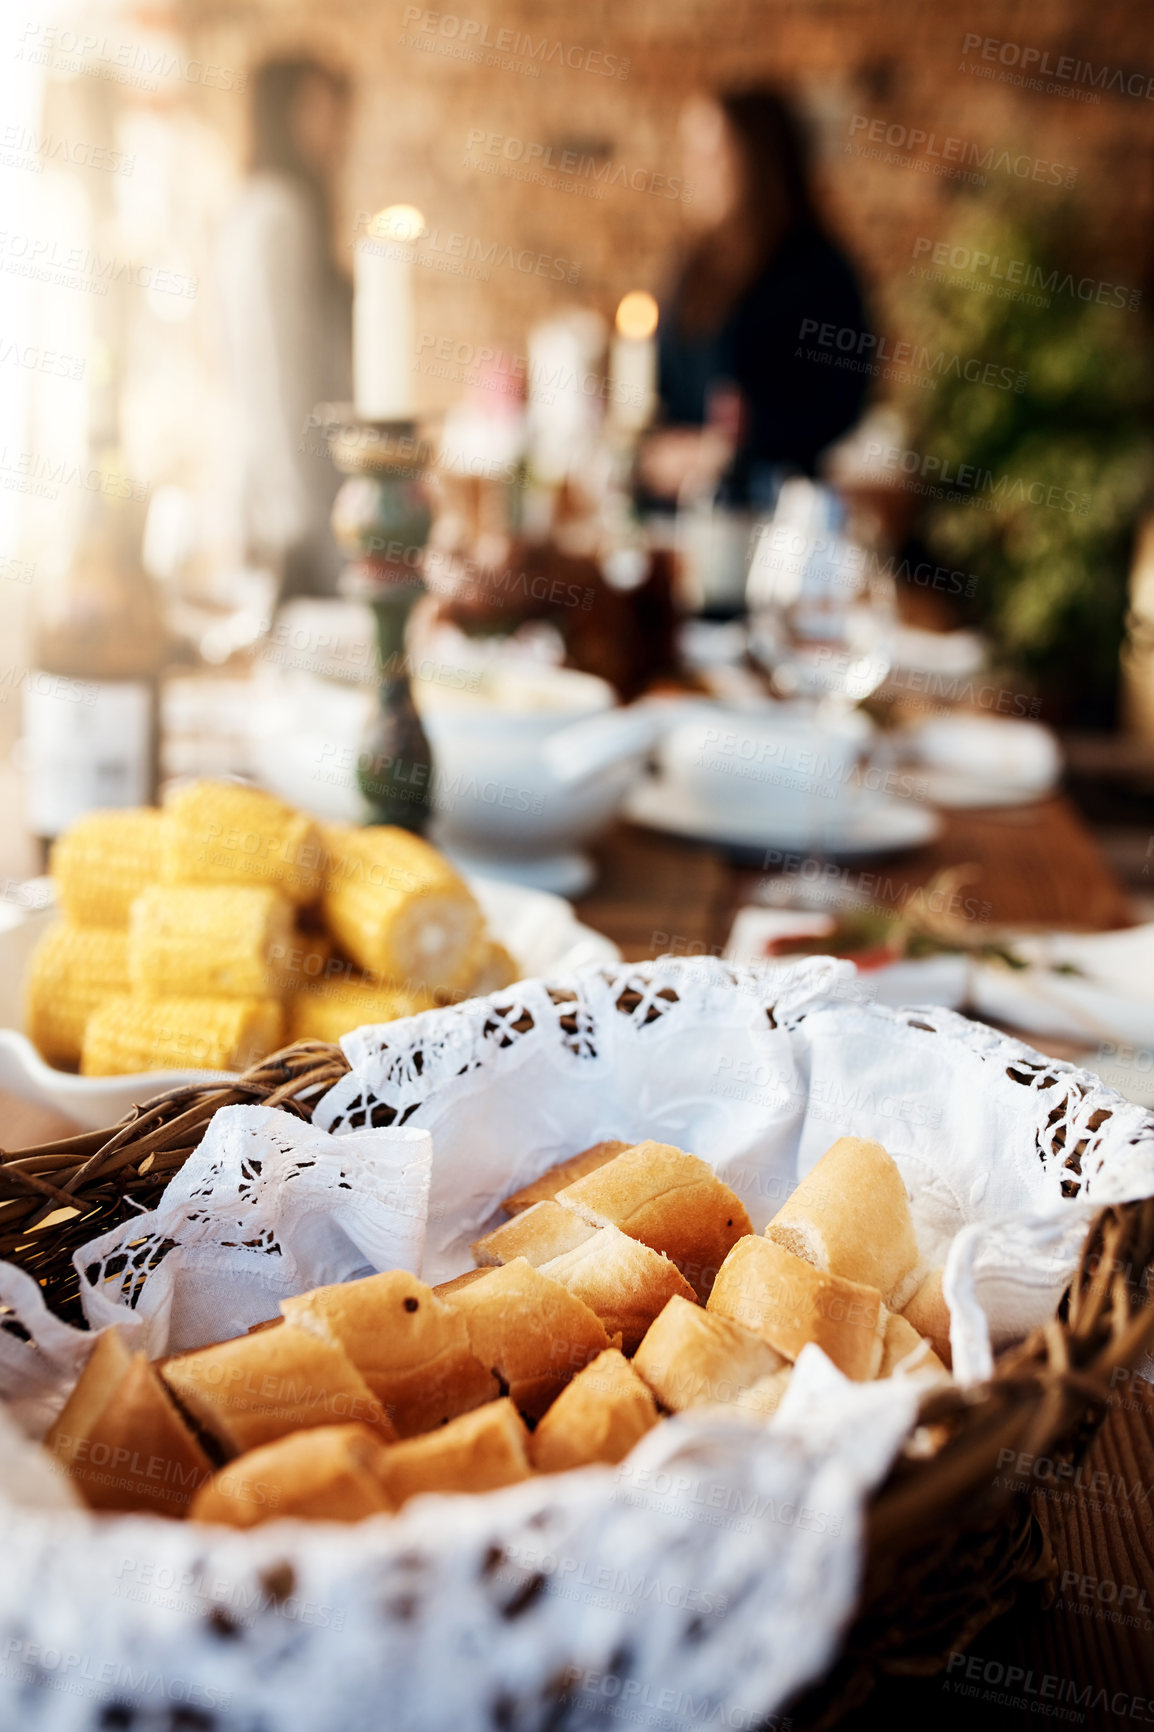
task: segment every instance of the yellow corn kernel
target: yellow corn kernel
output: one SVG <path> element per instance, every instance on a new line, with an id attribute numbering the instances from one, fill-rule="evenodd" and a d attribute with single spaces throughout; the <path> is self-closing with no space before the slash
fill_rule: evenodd
<path id="1" fill-rule="evenodd" d="M 170 821 L 165 852 L 163 876 L 170 883 L 219 883 L 257 885 L 273 887 L 300 906 L 314 901 L 321 888 L 322 847 L 319 830 L 310 818 L 268 793 L 244 784 L 205 780 L 181 788 L 168 799 L 165 810 Z"/>
<path id="2" fill-rule="evenodd" d="M 126 928 L 132 900 L 149 884 L 160 880 L 167 823 L 163 813 L 154 808 L 90 812 L 52 846 L 50 866 L 57 899 L 68 919 L 78 925 Z"/>
<path id="3" fill-rule="evenodd" d="M 290 906 L 276 890 L 251 886 L 159 886 L 144 891 L 133 904 L 128 941 L 128 971 L 132 990 L 151 997 L 273 997 L 278 991 L 278 960 L 292 947 L 292 914 Z"/>
<path id="4" fill-rule="evenodd" d="M 342 980 L 323 983 L 296 993 L 289 1002 L 289 1038 L 293 1040 L 314 1039 L 336 1045 L 344 1035 L 361 1026 L 392 1021 L 431 1007 L 433 1000 L 428 994 L 383 989 L 365 982 Z"/>
<path id="5" fill-rule="evenodd" d="M 332 943 L 327 934 L 309 930 L 298 930 L 291 933 L 287 946 L 279 943 L 274 944 L 270 956 L 273 969 L 274 989 L 278 996 L 285 996 L 319 984 L 326 979 L 332 953 Z"/>
<path id="6" fill-rule="evenodd" d="M 25 988 L 25 1020 L 28 1036 L 49 1064 L 74 1067 L 80 1060 L 85 1025 L 92 1012 L 110 996 L 128 989 L 126 932 L 112 928 L 82 928 L 65 922 L 53 926 L 41 939 L 32 956 Z"/>
<path id="7" fill-rule="evenodd" d="M 109 998 L 90 1016 L 85 1032 L 80 1068 L 83 1075 L 121 1075 L 163 1070 L 243 1070 L 277 1048 L 283 1041 L 284 1013 L 276 999 L 199 997 L 154 999 L 123 993 Z"/>
<path id="8" fill-rule="evenodd" d="M 385 982 L 451 992 L 465 988 L 473 976 L 482 928 L 481 910 L 463 880 L 435 848 L 401 828 L 386 826 L 364 828 L 325 826 L 325 876 L 321 916 L 338 943 L 363 968 Z"/>

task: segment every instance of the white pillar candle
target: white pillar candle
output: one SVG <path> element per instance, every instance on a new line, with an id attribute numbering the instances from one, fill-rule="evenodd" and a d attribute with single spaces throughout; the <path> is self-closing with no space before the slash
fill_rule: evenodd
<path id="1" fill-rule="evenodd" d="M 414 207 L 397 204 L 375 216 L 355 248 L 353 330 L 354 398 L 359 419 L 379 422 L 411 420 L 414 414 L 413 372 L 415 356 L 414 270 L 416 243 L 424 227 L 424 219 Z"/>
<path id="2" fill-rule="evenodd" d="M 645 291 L 632 291 L 623 297 L 616 314 L 616 329 L 610 352 L 610 417 L 616 425 L 628 431 L 640 432 L 652 419 L 657 400 L 657 352 L 656 335 L 658 312 L 656 300 Z"/>

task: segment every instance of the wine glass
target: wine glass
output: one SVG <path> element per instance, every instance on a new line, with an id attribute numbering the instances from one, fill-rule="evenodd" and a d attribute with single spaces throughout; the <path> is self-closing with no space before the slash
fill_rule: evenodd
<path id="1" fill-rule="evenodd" d="M 810 709 L 819 725 L 834 724 L 882 685 L 893 663 L 897 622 L 896 593 L 892 575 L 872 553 L 843 534 L 844 513 L 834 494 L 805 480 L 785 482 L 776 514 L 757 533 L 747 582 L 750 650 L 770 674 L 777 696 Z"/>

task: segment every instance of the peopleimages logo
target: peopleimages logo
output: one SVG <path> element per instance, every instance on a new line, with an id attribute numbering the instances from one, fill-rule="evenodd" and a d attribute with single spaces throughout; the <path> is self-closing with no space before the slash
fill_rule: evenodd
<path id="1" fill-rule="evenodd" d="M 1079 59 L 1070 55 L 1054 55 L 1051 50 L 968 32 L 963 39 L 962 57 L 977 51 L 981 60 L 1020 70 L 1030 87 L 1043 88 L 1041 80 L 1049 79 L 1061 84 L 1083 86 L 1149 101 L 1154 100 L 1154 75 L 1136 70 L 1129 71 Z"/>

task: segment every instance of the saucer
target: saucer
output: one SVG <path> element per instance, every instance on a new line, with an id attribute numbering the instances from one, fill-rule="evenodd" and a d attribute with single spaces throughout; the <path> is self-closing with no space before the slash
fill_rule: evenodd
<path id="1" fill-rule="evenodd" d="M 708 842 L 732 851 L 762 854 L 768 849 L 815 853 L 835 858 L 854 858 L 903 851 L 927 844 L 941 834 L 942 820 L 932 808 L 919 802 L 899 800 L 867 791 L 833 804 L 833 810 L 798 820 L 791 815 L 775 818 L 773 813 L 711 814 L 667 778 L 658 775 L 643 782 L 625 799 L 621 814 L 635 824 L 687 839 Z"/>

